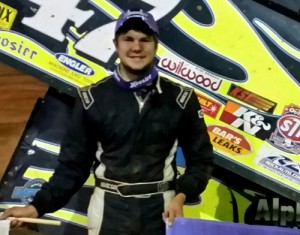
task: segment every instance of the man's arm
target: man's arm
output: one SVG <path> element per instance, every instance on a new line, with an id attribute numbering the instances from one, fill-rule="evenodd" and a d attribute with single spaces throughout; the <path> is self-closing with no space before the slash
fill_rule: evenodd
<path id="1" fill-rule="evenodd" d="M 199 102 L 194 92 L 192 92 L 191 96 L 186 106 L 180 128 L 179 142 L 179 146 L 181 146 L 186 163 L 186 168 L 184 173 L 177 181 L 177 192 L 182 193 L 186 195 L 186 202 L 189 203 L 197 202 L 199 196 L 205 189 L 211 176 L 213 165 L 213 150 L 207 130 Z"/>
<path id="2" fill-rule="evenodd" d="M 41 216 L 46 213 L 53 212 L 63 207 L 85 182 L 90 174 L 90 170 L 95 158 L 95 154 L 97 146 L 92 130 L 93 130 L 87 117 L 87 113 L 84 109 L 80 100 L 77 100 L 73 110 L 72 118 L 70 121 L 70 126 L 61 143 L 61 150 L 58 159 L 59 162 L 52 177 L 50 178 L 49 182 L 45 183 L 35 196 L 33 200 L 30 204 L 34 206 L 37 210 L 40 217 Z"/>
<path id="3" fill-rule="evenodd" d="M 213 150 L 202 114 L 201 108 L 195 93 L 191 91 L 192 93 L 184 110 L 184 114 L 181 122 L 179 138 L 179 144 L 182 148 L 186 163 L 186 168 L 184 173 L 177 181 L 177 194 L 168 206 L 167 211 L 163 215 L 164 220 L 168 219 L 168 224 L 172 225 L 174 221 L 175 217 L 179 217 L 183 216 L 183 205 L 186 203 L 193 203 L 199 201 L 199 196 L 205 189 L 211 176 L 213 165 Z"/>
<path id="4" fill-rule="evenodd" d="M 31 205 L 27 205 L 29 206 L 19 207 L 13 207 L 9 209 L 7 209 L 2 215 L 1 213 L 0 220 L 8 219 L 6 218 L 10 217 L 14 217 L 19 218 L 23 217 L 30 218 L 36 218 L 38 217 L 38 213 L 35 207 Z M 11 221 L 11 227 L 18 227 L 22 225 L 24 223 L 21 221 L 17 221 L 19 220 L 15 219 Z"/>
<path id="5" fill-rule="evenodd" d="M 11 216 L 16 217 L 28 217 L 33 218 L 40 217 L 47 213 L 53 212 L 63 207 L 84 183 L 89 176 L 91 167 L 93 163 L 96 150 L 96 142 L 93 137 L 92 129 L 86 117 L 86 113 L 82 106 L 81 102 L 79 99 L 75 105 L 70 123 L 70 126 L 61 143 L 61 151 L 58 159 L 59 163 L 52 176 L 49 180 L 50 181 L 43 184 L 42 188 L 38 191 L 30 205 L 22 207 L 14 207 L 5 211 L 0 218 L 4 219 Z M 16 220 L 11 222 L 12 226 L 20 226 L 22 223 Z"/>

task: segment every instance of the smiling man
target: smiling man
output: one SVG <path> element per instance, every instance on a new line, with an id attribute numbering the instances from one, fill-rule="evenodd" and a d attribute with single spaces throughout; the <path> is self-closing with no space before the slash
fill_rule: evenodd
<path id="1" fill-rule="evenodd" d="M 112 75 L 92 86 L 79 90 L 80 98 L 75 106 L 70 129 L 62 141 L 59 159 L 59 164 L 49 182 L 45 183 L 29 205 L 24 207 L 16 207 L 6 210 L 1 218 L 6 218 L 10 216 L 21 217 L 38 217 L 50 212 L 54 212 L 64 206 L 72 196 L 83 184 L 89 176 L 91 167 L 93 167 L 95 176 L 95 186 L 88 210 L 88 229 L 89 235 L 165 235 L 165 222 L 172 224 L 175 218 L 183 215 L 183 206 L 185 202 L 195 202 L 208 183 L 213 165 L 212 148 L 197 97 L 192 89 L 174 83 L 160 76 L 154 64 L 155 57 L 158 46 L 158 27 L 152 15 L 142 11 L 127 11 L 120 16 L 116 23 L 114 43 L 120 59 L 119 64 Z M 181 176 L 177 178 L 176 161 L 177 146 L 181 146 L 186 160 L 186 172 Z M 12 226 L 21 224 L 18 220 L 13 220 Z"/>
<path id="2" fill-rule="evenodd" d="M 153 59 L 156 53 L 158 40 L 156 34 L 151 33 L 150 29 L 146 30 L 147 32 L 143 33 L 143 32 L 132 30 L 130 26 L 137 28 L 139 28 L 143 22 L 137 21 L 134 19 L 129 19 L 116 33 L 116 38 L 114 39 L 114 43 L 121 62 L 119 66 L 119 70 L 121 75 L 126 79 L 133 80 L 138 79 L 140 75 L 145 73 L 152 68 L 154 63 Z"/>

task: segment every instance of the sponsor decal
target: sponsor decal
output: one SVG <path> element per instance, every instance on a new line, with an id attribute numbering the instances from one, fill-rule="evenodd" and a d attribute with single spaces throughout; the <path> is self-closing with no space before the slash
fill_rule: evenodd
<path id="1" fill-rule="evenodd" d="M 252 203 L 247 209 L 245 215 L 245 224 L 258 224 L 284 226 L 294 227 L 295 226 L 299 226 L 300 220 L 300 203 L 289 200 L 284 198 L 274 197 L 267 198 L 260 198 L 252 202 Z"/>
<path id="2" fill-rule="evenodd" d="M 289 139 L 294 142 L 300 142 L 300 117 L 293 115 L 285 115 L 278 120 L 277 124 L 277 128 L 282 136 L 283 136 L 287 139 Z"/>
<path id="3" fill-rule="evenodd" d="M 100 185 L 101 187 L 109 190 L 117 190 L 117 185 L 109 184 L 111 183 L 101 182 Z"/>
<path id="4" fill-rule="evenodd" d="M 19 199 L 23 202 L 22 203 L 26 204 L 30 203 L 35 195 L 40 189 L 43 183 L 46 182 L 44 179 L 36 178 L 38 179 L 29 180 L 28 183 L 27 181 L 23 187 L 18 187 L 20 186 L 15 187 L 12 194 L 12 198 L 15 199 Z"/>
<path id="5" fill-rule="evenodd" d="M 198 110 L 198 115 L 199 119 L 205 118 L 204 117 L 204 115 L 202 110 L 200 110 L 202 109 Z"/>
<path id="6" fill-rule="evenodd" d="M 271 129 L 271 124 L 265 120 L 265 117 L 253 111 L 234 102 L 230 101 L 228 101 L 220 118 L 220 120 L 236 128 L 262 139 L 266 138 L 266 136 L 269 136 L 269 132 Z"/>
<path id="7" fill-rule="evenodd" d="M 217 115 L 221 107 L 221 104 L 218 103 L 209 98 L 199 94 L 198 92 L 197 94 L 198 100 L 201 106 L 203 113 L 211 117 L 215 118 Z"/>
<path id="8" fill-rule="evenodd" d="M 277 129 L 271 134 L 270 139 L 269 139 L 271 143 L 280 149 L 289 153 L 296 154 L 300 154 L 300 117 L 295 115 L 291 115 L 289 114 L 281 117 L 277 122 Z"/>
<path id="9" fill-rule="evenodd" d="M 71 56 L 67 54 L 61 53 L 57 53 L 55 56 L 58 61 L 63 65 L 72 70 L 85 75 L 89 76 L 94 75 L 94 73 L 93 69 L 83 62 L 78 59 Z"/>
<path id="10" fill-rule="evenodd" d="M 21 58 L 27 61 L 31 61 L 35 59 L 37 57 L 38 53 L 32 46 L 33 44 L 28 40 L 23 38 L 19 35 L 14 33 L 7 33 L 10 31 L 1 31 L 0 29 L 0 49 L 8 52 L 19 58 Z"/>
<path id="11" fill-rule="evenodd" d="M 282 114 L 291 114 L 296 115 L 300 117 L 300 106 L 294 105 L 295 104 L 291 104 L 286 106 L 285 106 Z"/>
<path id="12" fill-rule="evenodd" d="M 14 22 L 16 16 L 18 12 L 17 10 L 5 4 L 0 2 L 0 28 L 2 29 L 9 30 L 12 26 Z"/>
<path id="13" fill-rule="evenodd" d="M 274 102 L 270 100 L 256 94 L 241 87 L 231 84 L 231 86 L 227 94 L 233 97 L 250 105 L 257 108 L 258 109 L 266 112 L 273 113 L 274 110 L 277 104 Z"/>
<path id="14" fill-rule="evenodd" d="M 84 87 L 79 89 L 78 88 L 78 92 L 85 109 L 87 109 L 94 103 L 94 99 L 90 92 L 90 87 Z"/>
<path id="15" fill-rule="evenodd" d="M 192 93 L 192 89 L 188 88 L 186 88 L 180 87 L 181 90 L 180 93 L 177 98 L 176 101 L 181 108 L 184 109 Z"/>
<path id="16" fill-rule="evenodd" d="M 285 156 L 279 154 L 266 148 L 267 147 L 261 147 L 258 152 L 256 157 L 255 158 L 255 163 L 289 180 L 298 184 L 300 184 L 300 164 Z"/>
<path id="17" fill-rule="evenodd" d="M 208 130 L 210 137 L 213 146 L 228 153 L 235 155 L 244 155 L 249 153 L 252 151 L 249 142 L 240 134 L 226 127 L 215 125 L 210 125 L 209 127 L 208 125 Z"/>
<path id="18" fill-rule="evenodd" d="M 164 54 L 161 58 L 158 65 L 161 68 L 178 76 L 183 79 L 184 79 L 185 82 L 189 82 L 197 86 L 211 91 L 216 92 L 219 90 L 222 83 L 222 79 L 211 72 L 210 72 L 199 66 L 198 65 L 196 66 L 174 55 L 170 55 Z"/>

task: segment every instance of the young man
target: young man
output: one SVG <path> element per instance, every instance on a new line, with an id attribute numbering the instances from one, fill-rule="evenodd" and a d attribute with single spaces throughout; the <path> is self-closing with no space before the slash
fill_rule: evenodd
<path id="1" fill-rule="evenodd" d="M 54 212 L 64 206 L 75 192 L 81 187 L 88 177 L 93 165 L 96 181 L 96 186 L 93 193 L 88 210 L 88 223 L 89 235 L 161 235 L 165 234 L 165 226 L 162 217 L 169 223 L 173 223 L 175 217 L 183 216 L 183 206 L 185 202 L 192 202 L 198 200 L 199 195 L 205 188 L 210 177 L 213 163 L 212 148 L 202 114 L 199 103 L 193 90 L 174 83 L 160 76 L 154 64 L 154 59 L 158 45 L 158 28 L 151 14 L 141 11 L 127 11 L 120 16 L 116 24 L 114 43 L 120 59 L 120 63 L 113 74 L 98 83 L 79 92 L 81 99 L 75 106 L 72 121 L 72 126 L 61 144 L 60 163 L 50 181 L 44 185 L 34 198 L 31 204 L 25 207 L 17 207 L 8 209 L 1 218 L 10 216 L 21 217 L 38 217 L 50 212 Z M 186 171 L 181 177 L 177 177 L 175 155 L 178 146 L 181 146 L 186 160 Z M 11 225 L 21 225 L 16 219 Z"/>

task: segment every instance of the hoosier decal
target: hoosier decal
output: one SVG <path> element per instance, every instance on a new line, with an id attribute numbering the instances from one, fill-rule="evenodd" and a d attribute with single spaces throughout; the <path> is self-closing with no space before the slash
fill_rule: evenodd
<path id="1" fill-rule="evenodd" d="M 236 155 L 236 154 L 243 155 L 247 154 L 251 152 L 251 147 L 248 141 L 240 134 L 226 127 L 214 125 L 210 125 L 212 126 L 208 126 L 208 130 L 212 144 L 215 147 L 231 154 Z"/>

